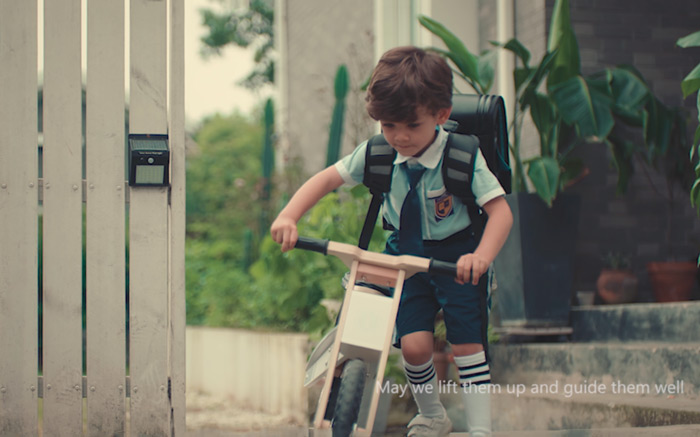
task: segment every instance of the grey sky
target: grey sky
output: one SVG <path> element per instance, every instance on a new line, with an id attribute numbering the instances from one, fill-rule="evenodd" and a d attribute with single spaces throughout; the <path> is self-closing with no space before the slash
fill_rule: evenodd
<path id="1" fill-rule="evenodd" d="M 235 84 L 253 69 L 252 53 L 237 47 L 229 47 L 223 51 L 223 56 L 213 56 L 205 60 L 200 56 L 199 51 L 201 46 L 200 39 L 205 33 L 198 10 L 202 8 L 209 8 L 216 5 L 208 0 L 185 0 L 186 7 L 185 30 L 185 45 L 186 67 L 185 73 L 186 87 L 186 114 L 188 123 L 197 122 L 204 116 L 219 112 L 223 114 L 228 114 L 237 109 L 244 113 L 248 113 L 262 98 Z"/>

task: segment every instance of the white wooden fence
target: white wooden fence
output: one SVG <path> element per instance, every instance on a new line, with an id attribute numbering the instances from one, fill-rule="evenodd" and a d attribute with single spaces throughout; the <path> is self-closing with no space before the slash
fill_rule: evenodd
<path id="1" fill-rule="evenodd" d="M 184 151 L 184 0 L 121 0 L 89 0 L 85 11 L 80 0 L 0 0 L 0 436 L 42 435 L 46 436 L 185 435 Z M 130 188 L 125 182 L 125 62 L 129 69 L 129 132 L 134 133 L 168 134 L 171 154 L 171 186 L 166 188 Z M 39 179 L 37 79 L 37 48 L 43 46 L 43 179 Z M 83 139 L 81 41 L 87 44 L 85 135 Z M 43 312 L 40 316 L 37 272 L 42 252 Z M 39 324 L 43 327 L 43 370 L 39 373 Z M 43 42 L 38 39 L 39 7 L 43 7 Z M 85 253 L 86 299 L 83 309 L 83 249 Z M 129 287 L 129 316 L 126 320 L 126 283 Z M 87 34 L 82 34 L 81 17 L 87 17 Z M 127 33 L 130 41 L 129 60 L 125 60 Z M 125 255 L 128 246 L 128 283 Z M 82 326 L 83 312 L 86 318 L 86 330 Z M 86 358 L 83 374 L 83 347 Z"/>

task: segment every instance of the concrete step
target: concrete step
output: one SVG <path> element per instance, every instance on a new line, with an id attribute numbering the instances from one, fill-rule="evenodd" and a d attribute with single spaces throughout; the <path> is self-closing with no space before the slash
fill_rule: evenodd
<path id="1" fill-rule="evenodd" d="M 674 425 L 700 425 L 700 406 L 696 400 L 676 398 L 672 399 L 616 395 L 577 395 L 567 398 L 562 395 L 557 396 L 528 394 L 520 396 L 494 396 L 493 410 L 498 413 L 493 415 L 493 425 L 495 431 L 560 430 L 574 430 L 579 429 L 652 427 Z"/>
<path id="2" fill-rule="evenodd" d="M 650 395 L 613 393 L 593 394 L 567 393 L 568 389 L 561 385 L 555 389 L 550 385 L 546 394 L 540 386 L 536 389 L 531 385 L 501 384 L 495 383 L 491 388 L 492 418 L 493 430 L 500 433 L 534 431 L 540 431 L 544 436 L 547 431 L 560 430 L 568 431 L 575 430 L 610 429 L 622 428 L 626 429 L 685 425 L 700 429 L 700 403 L 694 396 L 677 395 L 655 396 Z M 405 435 L 405 426 L 418 411 L 410 394 L 392 398 L 388 424 L 387 435 Z M 455 383 L 439 386 L 441 400 L 453 422 L 454 432 L 465 432 L 467 428 L 461 390 Z"/>
<path id="3" fill-rule="evenodd" d="M 497 431 L 493 433 L 493 437 L 581 437 L 625 437 L 629 436 L 640 437 L 697 437 L 700 433 L 700 425 L 670 426 L 659 427 L 637 428 L 590 429 L 576 430 L 569 430 L 547 431 L 543 430 L 531 431 L 519 431 L 501 432 Z M 456 432 L 449 435 L 452 437 L 468 437 L 469 433 L 462 433 Z"/>
<path id="4" fill-rule="evenodd" d="M 492 437 L 619 437 L 631 436 L 640 437 L 660 436 L 665 437 L 688 437 L 700 435 L 700 425 L 679 425 L 673 426 L 638 428 L 589 429 L 581 430 L 547 430 L 525 431 L 495 431 Z M 188 429 L 185 435 L 189 437 L 309 437 L 309 430 L 305 427 L 281 429 L 270 429 L 253 431 L 227 430 L 207 428 L 194 430 Z M 382 437 L 405 437 L 405 430 L 401 428 L 389 431 Z M 452 432 L 450 437 L 469 437 L 468 432 Z"/>
<path id="5" fill-rule="evenodd" d="M 561 343 L 539 344 L 495 344 L 490 347 L 492 382 L 503 384 L 522 384 L 529 387 L 533 384 L 557 385 L 558 390 L 563 390 L 569 385 L 589 384 L 595 382 L 603 385 L 608 394 L 644 394 L 654 396 L 673 395 L 687 397 L 697 397 L 700 393 L 700 362 L 697 358 L 700 353 L 700 343 L 669 343 L 634 342 L 630 343 Z"/>
<path id="6" fill-rule="evenodd" d="M 618 342 L 641 341 L 690 342 L 698 341 L 698 320 L 700 320 L 700 301 L 671 303 L 645 303 L 621 305 L 605 305 L 574 307 L 571 313 L 571 324 L 573 329 L 572 340 L 576 342 Z"/>
<path id="7" fill-rule="evenodd" d="M 700 404 L 695 400 L 679 398 L 668 398 L 613 395 L 576 395 L 568 398 L 563 395 L 547 395 L 527 393 L 520 395 L 504 392 L 498 394 L 495 390 L 492 396 L 492 415 L 493 431 L 498 432 L 548 431 L 557 430 L 567 431 L 578 430 L 657 427 L 677 425 L 694 426 L 700 427 Z M 454 431 L 466 431 L 466 423 L 460 396 L 450 395 L 442 397 L 454 426 Z"/>

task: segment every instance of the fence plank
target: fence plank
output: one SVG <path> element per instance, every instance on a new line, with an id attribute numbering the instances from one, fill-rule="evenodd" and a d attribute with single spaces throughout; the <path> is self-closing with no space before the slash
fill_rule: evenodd
<path id="1" fill-rule="evenodd" d="M 124 0 L 93 0 L 88 4 L 87 67 L 86 161 L 87 196 L 86 219 L 86 260 L 87 396 L 88 436 L 122 435 L 125 431 L 126 389 L 125 325 L 126 321 L 125 306 L 125 176 L 124 169 L 125 125 L 124 106 L 125 102 L 124 73 Z"/>
<path id="2" fill-rule="evenodd" d="M 170 404 L 168 396 L 168 325 L 169 321 L 168 282 L 169 267 L 168 252 L 169 246 L 168 225 L 168 188 L 131 188 L 129 211 L 130 247 L 129 251 L 130 297 L 130 364 L 131 386 L 131 434 L 136 435 L 170 435 L 171 429 Z M 167 46 L 166 20 L 167 12 L 165 0 L 131 0 L 130 15 L 131 30 L 130 37 L 131 70 L 130 83 L 130 133 L 167 134 L 166 88 Z"/>
<path id="3" fill-rule="evenodd" d="M 43 119 L 44 137 L 43 302 L 43 356 L 44 392 L 43 427 L 45 436 L 73 436 L 82 434 L 82 180 L 81 51 L 81 0 L 67 0 L 62 2 L 44 2 L 44 115 Z"/>
<path id="4" fill-rule="evenodd" d="M 0 352 L 0 435 L 37 435 L 37 370 L 38 366 L 37 279 L 37 231 L 38 227 L 37 172 L 37 2 L 0 0 L 0 112 Z"/>
<path id="5" fill-rule="evenodd" d="M 184 33 L 185 25 L 184 0 L 171 0 L 170 19 L 171 32 L 170 59 L 170 81 L 169 98 L 171 162 L 172 181 L 171 187 L 170 236 L 170 263 L 171 269 L 170 302 L 171 320 L 170 363 L 172 383 L 173 430 L 175 436 L 182 436 L 186 433 L 185 424 L 186 409 L 185 398 L 185 340 L 186 318 L 185 292 L 185 129 L 184 73 L 185 69 L 184 44 Z"/>

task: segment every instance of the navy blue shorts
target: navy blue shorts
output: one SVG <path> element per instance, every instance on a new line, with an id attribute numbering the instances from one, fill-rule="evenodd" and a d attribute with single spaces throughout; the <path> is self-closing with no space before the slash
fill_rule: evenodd
<path id="1" fill-rule="evenodd" d="M 418 273 L 405 281 L 396 321 L 395 346 L 400 348 L 400 338 L 413 332 L 424 331 L 434 332 L 436 314 L 442 309 L 446 328 L 447 340 L 452 344 L 477 343 L 482 345 L 482 301 L 479 289 L 483 289 L 486 278 L 485 273 L 481 278 L 479 286 L 468 284 L 460 285 L 451 277 Z M 452 237 L 440 243 L 426 242 L 424 249 L 425 256 L 443 261 L 456 262 L 460 256 L 474 251 L 477 244 L 474 238 L 469 234 L 463 233 L 456 238 Z M 387 242 L 386 253 L 398 254 L 396 231 Z"/>

